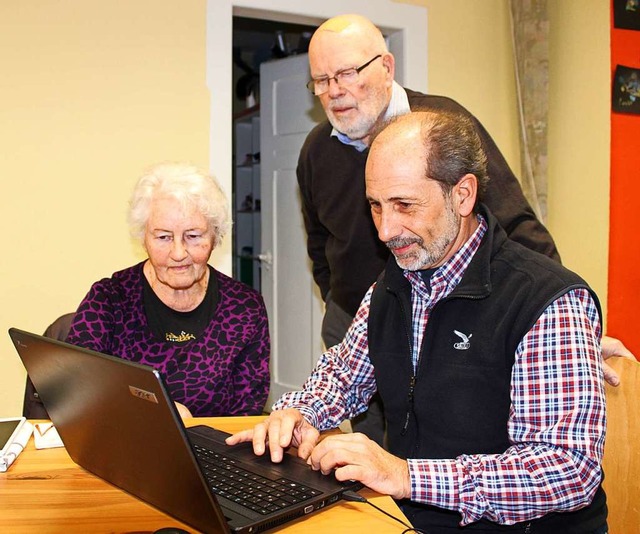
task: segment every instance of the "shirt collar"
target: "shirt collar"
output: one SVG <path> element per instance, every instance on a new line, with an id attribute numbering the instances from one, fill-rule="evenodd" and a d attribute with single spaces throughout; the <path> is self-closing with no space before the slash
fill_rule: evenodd
<path id="1" fill-rule="evenodd" d="M 402 115 L 410 112 L 410 108 L 407 93 L 396 81 L 393 81 L 391 98 L 383 117 L 384 122 L 396 116 Z M 361 140 L 353 140 L 344 134 L 333 128 L 331 132 L 331 136 L 337 137 L 339 141 L 346 145 L 352 146 L 360 152 L 365 151 L 369 146 Z"/>

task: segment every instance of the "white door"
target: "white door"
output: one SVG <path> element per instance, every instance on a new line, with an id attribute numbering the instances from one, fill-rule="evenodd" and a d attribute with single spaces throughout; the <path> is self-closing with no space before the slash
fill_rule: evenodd
<path id="1" fill-rule="evenodd" d="M 311 273 L 311 268 L 306 249 L 306 234 L 301 213 L 301 206 L 295 171 L 300 149 L 309 131 L 326 117 L 317 99 L 305 87 L 308 77 L 308 60 L 306 54 L 261 64 L 260 75 L 261 137 L 261 211 L 262 217 L 261 286 L 270 322 L 271 344 L 271 387 L 267 408 L 284 392 L 300 388 L 323 350 L 320 332 L 323 310 L 323 303 Z"/>

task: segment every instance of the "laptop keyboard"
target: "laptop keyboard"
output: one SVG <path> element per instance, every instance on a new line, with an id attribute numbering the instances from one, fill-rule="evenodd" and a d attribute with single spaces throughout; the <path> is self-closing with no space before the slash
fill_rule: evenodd
<path id="1" fill-rule="evenodd" d="M 284 478 L 273 480 L 241 468 L 235 460 L 200 446 L 194 445 L 196 455 L 211 489 L 217 495 L 264 515 L 281 510 L 290 506 L 299 504 L 320 494 L 322 492 Z"/>

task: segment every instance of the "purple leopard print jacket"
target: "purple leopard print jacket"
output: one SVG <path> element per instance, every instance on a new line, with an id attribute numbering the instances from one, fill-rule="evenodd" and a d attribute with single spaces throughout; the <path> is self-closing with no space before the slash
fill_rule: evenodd
<path id="1" fill-rule="evenodd" d="M 219 299 L 213 319 L 200 338 L 180 344 L 170 343 L 155 337 L 149 329 L 143 306 L 143 262 L 95 283 L 79 306 L 66 342 L 152 366 L 163 374 L 173 400 L 185 404 L 194 416 L 250 415 L 261 414 L 268 395 L 270 380 L 269 367 L 270 345 L 267 314 L 261 295 L 250 287 L 215 270 L 219 288 Z"/>

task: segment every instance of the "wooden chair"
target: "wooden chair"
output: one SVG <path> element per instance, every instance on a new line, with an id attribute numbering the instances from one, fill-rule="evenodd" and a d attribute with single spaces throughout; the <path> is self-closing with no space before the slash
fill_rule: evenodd
<path id="1" fill-rule="evenodd" d="M 608 522 L 610 534 L 640 533 L 640 362 L 624 358 L 612 358 L 607 361 L 621 377 L 621 384 L 617 387 L 606 386 L 607 408 L 607 430 L 603 463 L 605 478 L 603 484 L 606 493 L 609 512 Z"/>

